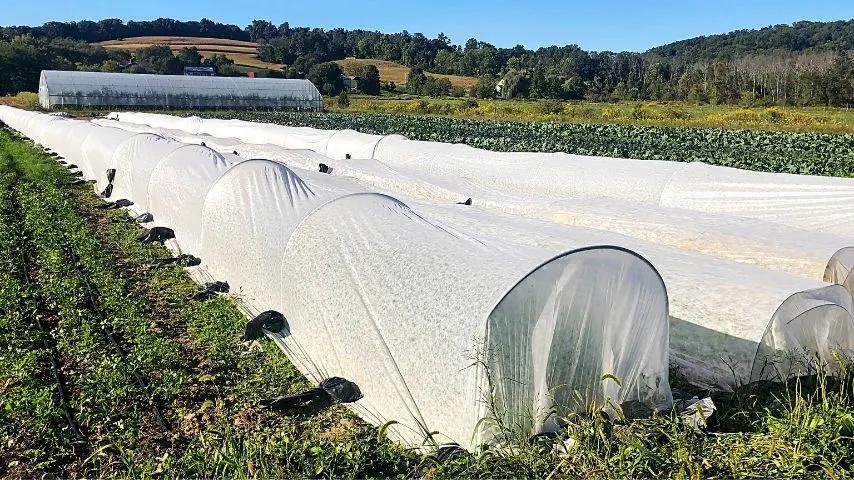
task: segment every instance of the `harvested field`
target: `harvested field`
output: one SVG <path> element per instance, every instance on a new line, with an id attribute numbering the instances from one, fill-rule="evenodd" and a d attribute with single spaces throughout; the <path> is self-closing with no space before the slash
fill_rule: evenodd
<path id="1" fill-rule="evenodd" d="M 381 81 L 392 82 L 398 85 L 402 85 L 406 83 L 407 75 L 410 69 L 403 65 L 397 63 L 384 60 L 374 59 L 358 59 L 350 57 L 344 60 L 336 61 L 348 74 L 358 66 L 362 65 L 373 64 L 379 69 Z M 477 78 L 470 76 L 436 74 L 427 72 L 427 75 L 439 78 L 446 78 L 450 81 L 452 85 L 467 88 L 474 86 L 477 82 Z"/>
<path id="2" fill-rule="evenodd" d="M 133 51 L 154 45 L 169 45 L 172 50 L 176 52 L 186 47 L 196 47 L 203 56 L 207 58 L 214 54 L 223 54 L 239 65 L 263 69 L 280 70 L 284 65 L 262 61 L 256 55 L 258 44 L 253 42 L 211 38 L 176 37 L 162 36 L 151 36 L 147 37 L 137 37 L 101 42 L 95 44 L 108 48 L 120 48 Z"/>

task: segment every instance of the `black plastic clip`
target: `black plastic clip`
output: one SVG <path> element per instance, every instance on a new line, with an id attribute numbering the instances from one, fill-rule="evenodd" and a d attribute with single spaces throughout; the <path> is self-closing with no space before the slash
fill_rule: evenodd
<path id="1" fill-rule="evenodd" d="M 230 288 L 227 282 L 215 281 L 217 282 L 209 282 L 204 285 L 202 290 L 193 295 L 192 299 L 202 301 L 216 297 L 218 293 L 228 293 Z"/>
<path id="2" fill-rule="evenodd" d="M 275 311 L 270 310 L 262 313 L 246 323 L 243 334 L 240 336 L 241 341 L 248 341 L 260 338 L 264 335 L 264 330 L 274 333 L 279 333 L 286 328 L 287 322 L 286 318 L 280 313 Z"/>
<path id="3" fill-rule="evenodd" d="M 136 236 L 135 240 L 142 243 L 158 242 L 162 243 L 175 237 L 174 231 L 172 229 L 165 227 L 154 227 L 144 231 Z"/>
<path id="4" fill-rule="evenodd" d="M 292 396 L 285 396 L 269 399 L 261 399 L 260 405 L 276 410 L 282 410 L 294 408 L 324 408 L 336 403 L 352 403 L 360 400 L 363 396 L 358 386 L 354 383 L 340 377 L 332 377 L 321 381 L 318 387 L 303 393 Z"/>
<path id="5" fill-rule="evenodd" d="M 146 212 L 141 214 L 133 219 L 138 223 L 146 223 L 150 222 L 154 220 L 154 218 L 152 214 L 148 212 Z"/>
<path id="6" fill-rule="evenodd" d="M 146 265 L 153 267 L 157 267 L 173 265 L 184 267 L 191 267 L 201 265 L 201 259 L 192 255 L 186 254 L 182 254 L 177 257 L 173 257 L 161 259 L 155 259 L 145 262 Z"/>

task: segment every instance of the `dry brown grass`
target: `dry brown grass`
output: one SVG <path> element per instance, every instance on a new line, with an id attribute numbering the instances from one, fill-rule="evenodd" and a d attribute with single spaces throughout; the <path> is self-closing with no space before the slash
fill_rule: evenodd
<path id="1" fill-rule="evenodd" d="M 141 44 L 145 45 L 162 44 L 191 46 L 200 45 L 219 45 L 237 47 L 242 47 L 257 48 L 258 44 L 253 42 L 223 39 L 198 37 L 160 36 L 147 36 L 145 37 L 132 37 L 119 40 L 113 40 L 96 43 L 97 45 L 106 46 L 123 46 L 129 44 Z"/>
<path id="2" fill-rule="evenodd" d="M 195 46 L 199 50 L 203 49 L 206 51 L 210 51 L 220 53 L 243 53 L 252 54 L 256 53 L 257 49 L 253 47 L 242 47 L 200 44 L 190 45 L 172 44 L 167 45 L 174 51 L 178 51 L 184 48 Z M 132 51 L 148 47 L 156 44 L 134 43 L 127 43 L 129 44 L 113 45 L 106 45 L 105 48 L 112 49 L 124 49 Z"/>
<path id="3" fill-rule="evenodd" d="M 285 65 L 265 62 L 256 57 L 258 43 L 233 40 L 210 38 L 156 36 L 148 37 L 135 37 L 118 40 L 114 40 L 96 43 L 107 48 L 120 48 L 133 51 L 154 45 L 168 45 L 174 52 L 186 47 L 196 47 L 205 59 L 214 54 L 222 54 L 234 61 L 237 65 L 266 69 L 279 70 Z"/>
<path id="4" fill-rule="evenodd" d="M 12 107 L 21 108 L 25 106 L 26 102 L 20 99 L 13 96 L 2 96 L 0 99 L 0 105 L 8 106 Z"/>
<path id="5" fill-rule="evenodd" d="M 0 105 L 9 106 L 17 108 L 31 109 L 38 104 L 38 97 L 37 93 L 29 92 L 22 92 L 13 96 L 9 95 L 5 96 L 0 96 Z"/>
<path id="6" fill-rule="evenodd" d="M 373 64 L 379 69 L 380 73 L 381 81 L 392 82 L 398 85 L 405 84 L 409 68 L 403 65 L 385 60 L 373 59 L 357 59 L 351 57 L 337 62 L 349 75 L 352 68 L 360 65 Z M 477 77 L 428 73 L 432 77 L 446 78 L 455 86 L 460 86 L 469 88 L 477 83 Z"/>
<path id="7" fill-rule="evenodd" d="M 186 47 L 195 46 L 203 56 L 207 57 L 215 53 L 224 54 L 238 65 L 277 70 L 282 69 L 284 65 L 265 62 L 257 58 L 256 54 L 258 43 L 212 38 L 204 38 L 169 36 L 146 36 L 100 42 L 96 44 L 109 48 L 120 48 L 133 51 L 154 45 L 162 44 L 169 45 L 174 52 Z M 350 76 L 354 67 L 367 64 L 375 64 L 380 72 L 381 80 L 401 85 L 405 85 L 409 67 L 390 61 L 375 59 L 356 59 L 351 57 L 337 62 Z M 452 85 L 467 88 L 474 86 L 477 82 L 477 77 L 428 73 L 427 75 L 440 78 L 447 78 Z"/>
<path id="8" fill-rule="evenodd" d="M 249 53 L 225 53 L 221 51 L 201 50 L 200 48 L 199 53 L 201 53 L 204 59 L 214 54 L 224 54 L 238 65 L 273 70 L 279 70 L 285 67 L 286 65 L 270 63 L 260 60 L 256 55 Z"/>

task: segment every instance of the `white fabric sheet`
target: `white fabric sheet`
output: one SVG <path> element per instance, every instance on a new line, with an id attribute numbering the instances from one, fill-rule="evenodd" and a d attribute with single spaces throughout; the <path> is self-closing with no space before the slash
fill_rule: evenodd
<path id="1" fill-rule="evenodd" d="M 592 245 L 576 250 L 556 251 L 460 231 L 417 213 L 393 197 L 369 192 L 352 179 L 285 167 L 282 163 L 219 154 L 197 144 L 168 149 L 172 142 L 153 135 L 138 134 L 119 144 L 114 156 L 132 168 L 140 159 L 147 174 L 127 176 L 135 182 L 148 182 L 140 197 L 159 222 L 174 229 L 182 251 L 202 251 L 207 270 L 238 286 L 255 308 L 276 308 L 288 317 L 289 328 L 274 338 L 306 374 L 317 380 L 336 374 L 357 382 L 365 396 L 353 408 L 375 424 L 397 420 L 388 433 L 412 446 L 422 445 L 425 434 L 437 431 L 432 441 L 453 440 L 468 448 L 492 439 L 495 432 L 479 419 L 491 414 L 484 397 L 492 384 L 501 422 L 528 435 L 556 427 L 546 416 L 553 401 L 568 409 L 584 409 L 592 399 L 648 409 L 668 407 L 671 399 L 667 379 L 667 297 L 661 277 L 645 259 L 626 249 Z M 315 154 L 296 152 L 291 159 L 315 165 Z M 574 391 L 588 392 L 591 396 L 575 404 Z M 622 385 L 601 379 L 608 373 L 620 379 Z M 120 190 L 135 196 L 135 188 Z"/>

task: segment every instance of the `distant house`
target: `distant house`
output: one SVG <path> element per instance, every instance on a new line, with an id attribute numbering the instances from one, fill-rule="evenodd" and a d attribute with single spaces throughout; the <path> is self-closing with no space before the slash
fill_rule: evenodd
<path id="1" fill-rule="evenodd" d="M 342 74 L 341 77 L 344 90 L 352 90 L 356 88 L 357 88 L 357 84 L 356 80 L 351 78 L 346 75 Z"/>
<path id="2" fill-rule="evenodd" d="M 199 66 L 188 66 L 184 68 L 184 75 L 189 76 L 216 76 L 216 72 L 213 67 Z"/>
<path id="3" fill-rule="evenodd" d="M 501 95 L 502 90 L 505 84 L 505 80 L 503 79 L 502 79 L 496 84 L 495 91 L 498 95 Z"/>

